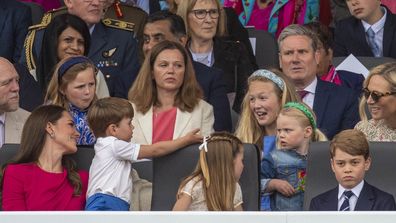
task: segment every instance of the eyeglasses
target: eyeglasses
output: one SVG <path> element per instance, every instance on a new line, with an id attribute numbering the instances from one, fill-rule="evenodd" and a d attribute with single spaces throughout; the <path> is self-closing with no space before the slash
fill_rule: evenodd
<path id="1" fill-rule="evenodd" d="M 381 93 L 374 91 L 370 91 L 366 88 L 363 89 L 363 94 L 366 99 L 366 100 L 371 96 L 372 99 L 375 103 L 379 101 L 381 97 L 388 96 L 388 95 L 392 95 L 396 94 L 396 92 L 391 92 Z"/>
<path id="2" fill-rule="evenodd" d="M 194 14 L 197 19 L 202 19 L 206 18 L 207 14 L 209 14 L 209 15 L 212 19 L 216 19 L 218 18 L 220 14 L 218 9 L 207 9 L 209 10 L 201 9 L 196 9 L 198 10 L 193 10 L 190 12 L 194 13 Z"/>

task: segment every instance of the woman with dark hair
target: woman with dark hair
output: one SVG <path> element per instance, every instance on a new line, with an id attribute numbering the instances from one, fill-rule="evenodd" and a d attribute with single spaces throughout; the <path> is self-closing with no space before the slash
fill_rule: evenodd
<path id="1" fill-rule="evenodd" d="M 43 93 L 45 94 L 56 64 L 61 60 L 71 56 L 87 56 L 90 45 L 90 35 L 89 30 L 85 22 L 78 17 L 70 14 L 62 14 L 55 17 L 49 24 L 45 30 L 42 45 L 41 53 L 38 59 L 37 70 L 31 72 L 38 82 Z M 110 95 L 103 75 L 100 71 L 97 76 L 97 88 L 96 90 L 99 97 L 106 97 Z"/>
<path id="2" fill-rule="evenodd" d="M 186 49 L 179 43 L 168 41 L 163 41 L 152 48 L 151 52 L 146 58 L 134 83 L 128 94 L 128 98 L 133 104 L 135 112 L 135 116 L 132 121 L 135 128 L 134 136 L 131 141 L 141 144 L 152 144 L 160 141 L 164 141 L 176 139 L 199 127 L 201 135 L 206 136 L 213 132 L 214 117 L 212 106 L 202 100 L 202 92 L 196 79 L 192 63 Z"/>
<path id="3" fill-rule="evenodd" d="M 75 163 L 63 155 L 75 153 L 77 150 L 76 141 L 80 134 L 76 130 L 73 119 L 67 111 L 62 107 L 54 105 L 46 105 L 38 108 L 31 113 L 24 126 L 19 151 L 13 160 L 4 166 L 1 172 L 0 183 L 2 191 L 2 207 L 4 211 L 54 210 L 84 210 L 86 193 L 88 182 L 88 176 L 87 172 L 76 171 Z"/>

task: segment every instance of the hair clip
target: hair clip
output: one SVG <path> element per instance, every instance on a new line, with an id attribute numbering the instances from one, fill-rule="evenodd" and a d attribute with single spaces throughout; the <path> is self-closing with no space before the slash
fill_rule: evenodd
<path id="1" fill-rule="evenodd" d="M 207 141 L 209 138 L 209 136 L 205 136 L 207 137 L 203 137 L 203 143 L 198 147 L 200 151 L 201 150 L 204 149 L 205 152 L 209 151 L 208 150 L 207 145 Z"/>

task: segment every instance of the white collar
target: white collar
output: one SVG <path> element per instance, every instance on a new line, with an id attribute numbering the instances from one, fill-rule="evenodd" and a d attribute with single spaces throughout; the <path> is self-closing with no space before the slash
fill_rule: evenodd
<path id="1" fill-rule="evenodd" d="M 317 78 L 314 78 L 314 79 L 308 86 L 304 88 L 304 90 L 310 93 L 315 94 L 316 90 L 317 82 Z"/>
<path id="2" fill-rule="evenodd" d="M 351 190 L 356 197 L 360 197 L 359 196 L 363 188 L 364 184 L 364 180 L 363 179 L 360 183 L 353 188 Z M 344 191 L 348 190 L 339 184 L 338 195 L 338 200 L 340 200 L 343 195 Z"/>
<path id="3" fill-rule="evenodd" d="M 375 33 L 379 32 L 384 26 L 386 21 L 387 11 L 385 7 L 381 7 L 381 9 L 384 13 L 384 14 L 380 20 L 375 23 L 371 25 L 366 22 L 363 20 L 360 21 L 362 22 L 365 32 L 371 27 Z"/>
<path id="4" fill-rule="evenodd" d="M 93 32 L 96 25 L 95 23 L 94 26 L 93 24 L 90 28 L 89 26 L 89 32 L 91 36 Z"/>

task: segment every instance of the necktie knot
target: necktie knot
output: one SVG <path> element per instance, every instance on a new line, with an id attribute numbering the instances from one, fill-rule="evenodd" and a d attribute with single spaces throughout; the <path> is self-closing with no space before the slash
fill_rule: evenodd
<path id="1" fill-rule="evenodd" d="M 301 99 L 302 100 L 309 92 L 305 90 L 298 90 L 297 92 L 299 95 Z"/>
<path id="2" fill-rule="evenodd" d="M 355 194 L 351 191 L 344 191 L 344 193 L 343 193 L 346 199 L 352 198 L 351 197 Z"/>

